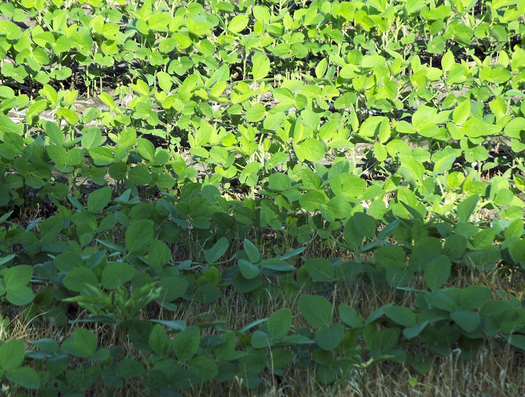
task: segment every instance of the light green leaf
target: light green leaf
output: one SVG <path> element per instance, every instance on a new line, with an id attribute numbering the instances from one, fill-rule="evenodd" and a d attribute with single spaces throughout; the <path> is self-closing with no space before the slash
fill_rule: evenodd
<path id="1" fill-rule="evenodd" d="M 375 136 L 379 135 L 380 127 L 381 124 L 385 118 L 376 116 L 371 116 L 366 119 L 362 124 L 359 130 L 359 135 L 367 138 L 371 138 Z"/>
<path id="2" fill-rule="evenodd" d="M 228 26 L 228 30 L 229 30 L 234 33 L 238 33 L 244 29 L 245 29 L 249 21 L 249 19 L 247 15 L 237 15 L 229 22 Z"/>
<path id="3" fill-rule="evenodd" d="M 88 132 L 83 136 L 82 141 L 82 147 L 85 149 L 92 149 L 100 146 L 104 144 L 105 140 L 102 136 L 100 129 L 96 127 L 93 127 L 88 130 Z"/>
<path id="4" fill-rule="evenodd" d="M 437 114 L 437 109 L 426 106 L 422 105 L 424 106 L 419 106 L 417 110 L 412 117 L 412 123 L 416 130 L 420 130 L 429 124 L 434 123 L 434 120 Z"/>
<path id="5" fill-rule="evenodd" d="M 256 103 L 254 106 L 250 107 L 250 108 L 246 113 L 246 120 L 249 122 L 256 122 L 261 121 L 264 117 L 266 113 L 266 110 L 264 105 L 260 103 Z"/>
<path id="6" fill-rule="evenodd" d="M 270 21 L 270 13 L 267 7 L 257 5 L 253 7 L 253 14 L 256 20 L 261 22 L 265 24 L 265 25 L 269 23 Z"/>
<path id="7" fill-rule="evenodd" d="M 299 145 L 294 145 L 295 152 L 301 161 L 307 160 L 308 161 L 318 161 L 322 159 L 326 153 L 324 145 L 318 140 L 314 138 L 310 138 L 303 142 Z"/>
<path id="8" fill-rule="evenodd" d="M 146 160 L 149 161 L 153 161 L 153 160 L 155 156 L 155 148 L 152 142 L 148 140 L 140 137 L 137 143 L 137 150 L 140 156 Z"/>
<path id="9" fill-rule="evenodd" d="M 103 146 L 105 147 L 98 147 L 89 149 L 89 154 L 92 158 L 95 165 L 100 166 L 108 165 L 114 163 L 113 153 L 109 147 Z"/>
<path id="10" fill-rule="evenodd" d="M 252 56 L 253 67 L 252 69 L 253 79 L 256 81 L 265 78 L 268 74 L 270 70 L 270 61 L 268 57 L 262 53 L 258 52 Z"/>
<path id="11" fill-rule="evenodd" d="M 322 78 L 324 75 L 326 71 L 328 63 L 327 58 L 323 58 L 318 64 L 315 69 L 315 73 L 317 78 Z"/>
<path id="12" fill-rule="evenodd" d="M 15 289 L 8 290 L 6 297 L 7 301 L 13 305 L 17 306 L 21 306 L 26 305 L 32 302 L 35 296 L 31 288 L 24 286 L 23 287 L 19 287 Z"/>
<path id="13" fill-rule="evenodd" d="M 324 191 L 317 190 L 311 191 L 304 194 L 300 197 L 299 202 L 303 209 L 310 211 L 317 211 L 322 206 L 328 203 L 329 200 Z"/>
<path id="14" fill-rule="evenodd" d="M 64 141 L 64 132 L 53 122 L 47 121 L 46 124 L 46 134 L 54 145 L 61 146 L 63 145 Z"/>
<path id="15" fill-rule="evenodd" d="M 59 235 L 61 230 L 62 230 L 64 221 L 61 217 L 56 216 L 46 219 L 40 226 L 40 240 L 44 243 L 49 243 L 56 239 Z"/>
<path id="16" fill-rule="evenodd" d="M 243 247 L 245 251 L 248 256 L 249 261 L 253 263 L 258 263 L 260 262 L 262 258 L 260 253 L 257 247 L 249 240 L 244 238 L 243 243 Z"/>
<path id="17" fill-rule="evenodd" d="M 521 136 L 525 131 L 525 118 L 523 117 L 517 117 L 512 120 L 505 126 L 504 133 L 510 137 L 519 139 Z"/>
<path id="18" fill-rule="evenodd" d="M 465 123 L 462 130 L 465 135 L 469 137 L 474 138 L 484 136 L 493 135 L 501 131 L 501 127 L 493 124 L 489 124 L 477 118 L 469 118 Z"/>
<path id="19" fill-rule="evenodd" d="M 471 100 L 467 99 L 462 102 L 459 105 L 453 112 L 453 119 L 454 123 L 461 126 L 462 125 L 466 122 L 470 114 L 471 104 Z"/>
<path id="20" fill-rule="evenodd" d="M 104 187 L 106 188 L 99 189 L 91 193 L 88 198 L 88 212 L 97 212 L 105 208 L 109 203 L 111 199 L 112 192 L 110 187 Z"/>

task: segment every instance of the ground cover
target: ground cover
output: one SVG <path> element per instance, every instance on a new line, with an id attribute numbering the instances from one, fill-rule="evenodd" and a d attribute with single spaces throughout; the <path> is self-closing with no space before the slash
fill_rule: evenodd
<path id="1" fill-rule="evenodd" d="M 24 0 L 0 3 L 0 374 L 5 395 L 323 395 L 518 395 L 525 386 L 522 355 L 525 348 L 525 315 L 522 284 L 525 267 L 524 215 L 525 85 L 525 3 L 517 0 L 425 0 L 176 2 Z"/>

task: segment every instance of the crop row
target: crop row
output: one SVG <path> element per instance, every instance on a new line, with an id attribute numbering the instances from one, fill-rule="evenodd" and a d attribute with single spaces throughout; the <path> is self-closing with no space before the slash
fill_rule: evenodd
<path id="1" fill-rule="evenodd" d="M 455 286 L 466 271 L 481 278 L 490 273 L 514 280 L 525 271 L 524 214 L 525 85 L 524 2 L 509 0 L 479 1 L 315 1 L 308 4 L 262 1 L 172 3 L 164 2 L 24 0 L 0 3 L 0 295 L 3 316 L 17 314 L 30 328 L 52 323 L 62 339 L 12 340 L 0 344 L 0 373 L 14 388 L 39 389 L 43 395 L 74 395 L 95 388 L 137 387 L 173 396 L 196 385 L 238 381 L 250 388 L 260 387 L 268 376 L 281 376 L 288 371 L 306 371 L 322 383 L 337 386 L 386 358 L 426 372 L 434 355 L 460 349 L 462 358 L 471 358 L 488 338 L 497 338 L 525 351 L 525 314 L 522 302 L 509 293 L 474 284 L 463 289 Z M 390 290 L 395 301 L 366 314 L 337 298 L 342 291 L 364 287 L 379 293 Z M 257 308 L 276 304 L 284 307 L 236 328 L 224 314 L 239 296 Z M 188 323 L 176 316 L 193 304 L 217 314 L 217 321 Z M 324 258 L 324 248 L 338 253 L 337 258 Z M 103 329 L 113 333 L 112 349 Z"/>

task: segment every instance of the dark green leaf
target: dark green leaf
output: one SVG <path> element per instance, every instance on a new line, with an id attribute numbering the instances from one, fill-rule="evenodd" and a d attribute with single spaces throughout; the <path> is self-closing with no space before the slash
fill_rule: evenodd
<path id="1" fill-rule="evenodd" d="M 376 234 L 376 228 L 374 219 L 370 216 L 364 213 L 360 212 L 355 212 L 352 218 L 354 223 L 359 230 L 362 235 L 369 238 L 374 238 Z"/>
<path id="2" fill-rule="evenodd" d="M 63 282 L 64 286 L 69 290 L 73 292 L 79 292 L 83 289 L 86 284 L 97 286 L 99 282 L 97 277 L 93 271 L 85 267 L 81 267 L 79 268 L 75 268 L 64 277 Z"/>
<path id="3" fill-rule="evenodd" d="M 490 288 L 482 286 L 469 286 L 461 290 L 460 289 L 459 302 L 459 308 L 466 310 L 475 310 L 482 305 L 489 299 L 492 294 L 492 290 Z"/>
<path id="4" fill-rule="evenodd" d="M 342 339 L 344 335 L 344 329 L 342 325 L 337 323 L 326 326 L 321 327 L 317 332 L 315 336 L 315 340 L 320 348 L 326 351 L 330 351 L 334 349 L 338 346 Z"/>
<path id="5" fill-rule="evenodd" d="M 28 304 L 32 301 L 34 297 L 34 293 L 33 293 L 31 288 L 23 286 L 25 287 L 18 287 L 15 289 L 9 289 L 6 295 L 7 301 L 13 305 L 21 306 Z"/>
<path id="6" fill-rule="evenodd" d="M 198 327 L 193 326 L 183 330 L 172 340 L 170 345 L 170 349 L 175 355 L 179 361 L 187 361 L 191 359 L 195 354 L 199 348 L 200 340 L 200 332 Z"/>
<path id="7" fill-rule="evenodd" d="M 525 336 L 520 334 L 514 334 L 510 335 L 502 335 L 511 345 L 525 351 Z"/>
<path id="8" fill-rule="evenodd" d="M 212 264 L 218 261 L 226 252 L 229 246 L 228 240 L 225 237 L 221 237 L 214 245 L 213 247 L 208 250 L 205 251 L 205 257 L 208 264 Z"/>
<path id="9" fill-rule="evenodd" d="M 33 273 L 33 268 L 27 265 L 18 265 L 10 268 L 5 271 L 4 276 L 4 282 L 7 289 L 16 289 L 27 285 L 29 282 Z"/>
<path id="10" fill-rule="evenodd" d="M 306 260 L 305 265 L 304 265 L 307 271 L 314 282 L 330 282 L 334 281 L 335 273 L 334 267 L 331 262 L 326 259 L 322 258 L 312 258 Z"/>
<path id="11" fill-rule="evenodd" d="M 159 240 L 153 240 L 148 250 L 148 261 L 151 266 L 155 268 L 160 269 L 165 265 L 171 260 L 172 253 L 168 246 L 163 242 Z"/>
<path id="12" fill-rule="evenodd" d="M 148 341 L 149 345 L 153 351 L 159 355 L 163 355 L 167 352 L 169 341 L 168 343 L 167 333 L 160 324 L 156 324 L 153 328 L 150 334 Z"/>
<path id="13" fill-rule="evenodd" d="M 234 284 L 235 290 L 239 293 L 247 293 L 252 291 L 258 288 L 262 284 L 263 280 L 261 275 L 251 279 L 247 279 L 239 272 L 235 277 Z"/>
<path id="14" fill-rule="evenodd" d="M 447 290 L 438 290 L 433 292 L 429 294 L 425 297 L 427 303 L 431 306 L 444 310 L 451 312 L 457 310 L 459 307 L 459 301 L 460 289 L 449 289 Z"/>
<path id="15" fill-rule="evenodd" d="M 274 346 L 275 342 L 267 333 L 260 331 L 255 331 L 252 335 L 251 342 L 252 346 L 257 349 L 262 349 L 264 348 Z"/>
<path id="16" fill-rule="evenodd" d="M 272 313 L 268 319 L 267 326 L 270 337 L 275 340 L 280 340 L 284 338 L 288 333 L 290 329 L 291 325 L 292 318 L 292 314 L 290 310 L 286 308 L 283 308 L 273 313 Z"/>
<path id="17" fill-rule="evenodd" d="M 40 239 L 43 243 L 47 243 L 51 242 L 57 238 L 61 231 L 63 227 L 63 218 L 55 216 L 47 219 L 40 224 Z"/>
<path id="18" fill-rule="evenodd" d="M 196 374 L 198 376 L 199 382 L 206 382 L 210 380 L 219 374 L 219 371 L 214 361 L 209 358 L 202 356 L 198 356 L 191 360 L 187 365 L 189 370 Z"/>
<path id="19" fill-rule="evenodd" d="M 109 289 L 113 289 L 119 286 L 121 286 L 130 281 L 135 275 L 135 269 L 131 266 L 127 264 L 115 262 L 116 263 L 110 263 L 103 269 L 101 279 L 101 283 L 104 288 Z"/>
<path id="20" fill-rule="evenodd" d="M 186 291 L 188 287 L 188 283 L 185 279 L 177 277 L 166 277 L 160 280 L 159 285 L 162 289 L 160 297 L 158 299 L 159 302 L 170 302 L 181 297 Z"/>
<path id="21" fill-rule="evenodd" d="M 41 251 L 42 247 L 42 243 L 38 238 L 32 231 L 28 231 L 23 234 L 21 243 L 24 249 L 31 254 L 36 254 Z"/>
<path id="22" fill-rule="evenodd" d="M 392 246 L 388 246 L 382 247 L 375 252 L 375 260 L 382 266 L 387 269 L 390 268 L 396 268 L 403 269 L 406 265 L 406 257 L 404 252 L 402 248 L 399 246 L 390 245 Z"/>
<path id="23" fill-rule="evenodd" d="M 339 305 L 339 314 L 342 320 L 348 325 L 353 328 L 362 326 L 364 323 L 363 318 L 359 315 L 357 313 L 352 307 L 344 303 Z"/>
<path id="24" fill-rule="evenodd" d="M 446 240 L 444 245 L 443 252 L 446 255 L 452 260 L 459 258 L 465 251 L 467 247 L 467 240 L 464 236 L 460 235 L 453 235 L 448 236 Z"/>
<path id="25" fill-rule="evenodd" d="M 200 303 L 207 304 L 211 303 L 217 300 L 221 296 L 221 292 L 215 285 L 210 283 L 206 283 L 198 288 L 195 293 L 194 298 L 195 301 Z"/>
<path id="26" fill-rule="evenodd" d="M 441 255 L 441 256 L 432 261 L 426 271 L 424 276 L 427 286 L 433 291 L 439 288 L 447 281 L 450 276 L 451 270 L 451 263 L 447 256 Z"/>
<path id="27" fill-rule="evenodd" d="M 467 310 L 456 310 L 450 314 L 451 318 L 463 329 L 467 332 L 473 332 L 479 325 L 481 321 L 481 318 L 479 314 L 473 311 Z"/>
<path id="28" fill-rule="evenodd" d="M 258 266 L 255 265 L 244 259 L 239 259 L 238 263 L 239 269 L 244 278 L 248 280 L 254 279 L 256 277 L 260 274 L 260 270 Z"/>
<path id="29" fill-rule="evenodd" d="M 248 256 L 250 262 L 255 264 L 260 262 L 262 258 L 260 253 L 256 246 L 250 241 L 246 239 L 244 239 L 243 243 L 243 247 L 245 251 Z"/>
<path id="30" fill-rule="evenodd" d="M 474 238 L 474 247 L 478 250 L 482 250 L 487 249 L 491 247 L 493 242 L 494 242 L 495 236 L 496 234 L 493 228 L 487 228 L 489 229 L 484 229 L 477 234 Z"/>
<path id="31" fill-rule="evenodd" d="M 405 307 L 397 306 L 384 307 L 384 313 L 391 319 L 397 323 L 403 326 L 407 327 L 411 327 L 416 325 L 416 317 L 414 313 L 411 309 Z"/>
<path id="32" fill-rule="evenodd" d="M 25 352 L 25 348 L 24 343 L 20 340 L 15 339 L 11 339 L 0 346 L 0 368 L 4 371 L 12 371 L 20 366 L 24 358 Z"/>
<path id="33" fill-rule="evenodd" d="M 457 207 L 457 211 L 458 217 L 460 222 L 467 222 L 474 211 L 479 200 L 479 194 L 475 194 L 468 197 L 461 202 Z"/>
<path id="34" fill-rule="evenodd" d="M 125 235 L 125 241 L 126 249 L 132 254 L 137 254 L 139 253 L 149 246 L 153 239 L 154 232 L 152 223 L 150 220 L 142 219 L 135 222 L 126 230 Z"/>
<path id="35" fill-rule="evenodd" d="M 332 313 L 332 305 L 327 299 L 321 296 L 303 295 L 299 299 L 298 304 L 302 315 L 311 326 L 318 327 L 329 326 L 331 321 Z"/>
<path id="36" fill-rule="evenodd" d="M 33 369 L 29 367 L 20 367 L 8 373 L 6 376 L 7 379 L 12 382 L 16 385 L 22 386 L 23 388 L 35 390 L 40 388 L 40 378 L 37 372 Z"/>
<path id="37" fill-rule="evenodd" d="M 142 375 L 146 371 L 142 363 L 136 360 L 125 358 L 119 362 L 117 369 L 117 376 L 127 379 Z"/>
<path id="38" fill-rule="evenodd" d="M 65 352 L 78 357 L 85 358 L 91 357 L 95 353 L 97 346 L 97 339 L 95 335 L 90 331 L 83 328 L 76 328 L 73 336 L 68 339 L 63 343 L 61 348 Z"/>

